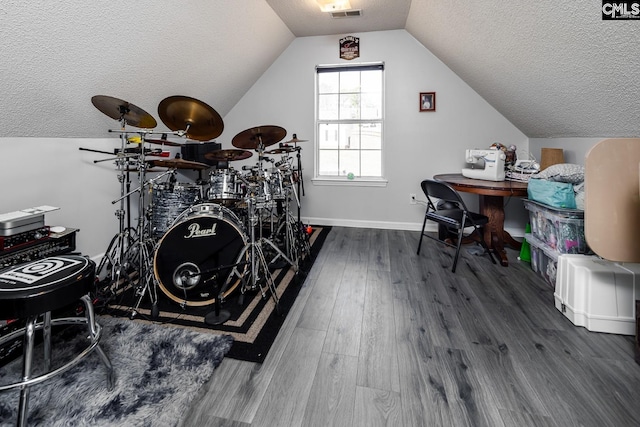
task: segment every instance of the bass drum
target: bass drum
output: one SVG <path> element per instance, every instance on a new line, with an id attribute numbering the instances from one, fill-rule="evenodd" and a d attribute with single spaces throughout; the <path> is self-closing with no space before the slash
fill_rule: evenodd
<path id="1" fill-rule="evenodd" d="M 154 273 L 160 288 L 170 299 L 188 306 L 203 306 L 213 304 L 222 286 L 226 285 L 224 297 L 231 293 L 238 285 L 247 268 L 248 253 L 244 249 L 249 241 L 237 216 L 227 208 L 216 204 L 205 203 L 193 206 L 181 214 L 158 243 L 154 257 Z M 241 264 L 236 267 L 237 275 L 233 272 L 235 264 Z"/>

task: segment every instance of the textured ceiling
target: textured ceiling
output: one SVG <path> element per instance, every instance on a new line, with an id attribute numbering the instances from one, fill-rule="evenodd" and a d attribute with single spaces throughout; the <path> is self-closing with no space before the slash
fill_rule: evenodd
<path id="1" fill-rule="evenodd" d="M 472 2 L 461 0 L 413 0 L 406 29 L 516 126 L 529 137 L 628 137 L 640 135 L 640 20 L 620 21 L 602 21 L 600 1 L 564 2 L 549 0 L 505 2 L 499 1 Z"/>
<path id="2" fill-rule="evenodd" d="M 176 95 L 193 97 L 211 106 L 223 117 L 295 38 L 290 31 L 264 0 L 135 0 L 111 0 L 107 2 L 68 0 L 46 1 L 1 0 L 0 5 L 0 36 L 3 45 L 0 57 L 0 136 L 67 137 L 108 137 L 108 130 L 119 124 L 93 107 L 90 99 L 95 95 L 103 95 L 127 101 L 155 117 L 160 124 L 155 130 L 168 130 L 160 121 L 157 107 L 164 98 Z"/>
<path id="3" fill-rule="evenodd" d="M 266 0 L 267 2 L 297 37 L 352 33 L 374 31 L 404 29 L 411 4 L 411 0 L 350 0 L 351 9 L 357 9 L 361 11 L 361 17 L 332 18 L 330 14 L 319 11 L 319 7 L 315 0 Z"/>
<path id="4" fill-rule="evenodd" d="M 1 0 L 0 12 L 3 53 L 0 57 L 0 136 L 79 137 L 101 137 L 114 122 L 91 105 L 92 95 L 108 95 L 128 101 L 158 118 L 157 107 L 162 99 L 175 95 L 191 96 L 211 105 L 223 118 L 295 37 L 385 30 L 405 28 L 525 134 L 530 137 L 640 137 L 640 21 L 601 21 L 601 1 L 563 2 L 549 0 L 504 2 L 500 0 L 473 2 L 458 0 L 351 0 L 352 7 L 363 10 L 360 18 L 334 19 L 319 11 L 314 0 L 189 0 L 180 3 L 170 0 L 114 0 L 107 2 Z"/>

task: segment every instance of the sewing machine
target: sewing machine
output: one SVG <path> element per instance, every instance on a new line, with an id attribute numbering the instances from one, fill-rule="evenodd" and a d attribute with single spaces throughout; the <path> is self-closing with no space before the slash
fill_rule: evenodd
<path id="1" fill-rule="evenodd" d="M 466 163 L 471 164 L 471 168 L 462 168 L 462 175 L 468 178 L 492 181 L 505 181 L 505 163 L 506 155 L 502 150 L 480 149 L 467 149 L 465 153 Z M 481 168 L 475 168 L 476 165 L 483 167 Z"/>

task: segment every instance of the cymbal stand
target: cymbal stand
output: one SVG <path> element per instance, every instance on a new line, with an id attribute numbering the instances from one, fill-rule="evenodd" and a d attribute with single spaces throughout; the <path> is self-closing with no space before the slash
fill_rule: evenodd
<path id="1" fill-rule="evenodd" d="M 129 278 L 127 271 L 128 264 L 125 255 L 135 237 L 132 235 L 133 231 L 130 224 L 130 202 L 129 197 L 124 197 L 130 187 L 130 179 L 129 170 L 130 160 L 138 157 L 138 154 L 128 155 L 125 150 L 127 140 L 124 132 L 126 121 L 124 118 L 126 111 L 122 110 L 120 120 L 122 132 L 120 137 L 121 141 L 121 146 L 120 151 L 115 159 L 116 165 L 119 171 L 118 176 L 118 180 L 120 183 L 120 206 L 115 213 L 119 224 L 118 233 L 113 237 L 98 266 L 96 272 L 97 277 L 102 277 L 104 270 L 110 271 L 108 285 L 104 290 L 114 293 L 119 285 L 126 284 Z M 112 158 L 93 162 L 96 163 L 103 161 L 114 160 Z M 127 220 L 126 228 L 125 225 L 125 215 Z"/>
<path id="2" fill-rule="evenodd" d="M 134 291 L 137 296 L 136 302 L 131 309 L 130 319 L 137 317 L 139 306 L 148 292 L 152 306 L 151 313 L 152 317 L 157 317 L 158 313 L 158 298 L 157 287 L 152 272 L 152 254 L 155 244 L 151 236 L 150 224 L 145 213 L 146 209 L 146 194 L 145 187 L 150 183 L 172 171 L 167 171 L 149 182 L 146 181 L 146 173 L 147 165 L 145 159 L 145 153 L 144 146 L 141 142 L 140 146 L 138 176 L 139 184 L 138 188 L 124 195 L 121 199 L 130 195 L 138 191 L 138 197 L 137 239 L 129 248 L 127 252 L 133 261 L 137 263 L 138 280 L 137 285 L 133 287 Z M 139 131 L 141 137 L 141 141 L 144 141 L 144 134 L 149 132 Z"/>
<path id="3" fill-rule="evenodd" d="M 297 143 L 294 143 L 294 149 L 296 152 L 298 177 L 297 178 L 297 188 L 298 190 L 296 194 L 296 198 L 298 202 L 298 222 L 301 223 L 301 204 L 298 195 L 304 196 L 304 188 L 302 168 L 301 157 L 301 147 L 297 146 Z"/>

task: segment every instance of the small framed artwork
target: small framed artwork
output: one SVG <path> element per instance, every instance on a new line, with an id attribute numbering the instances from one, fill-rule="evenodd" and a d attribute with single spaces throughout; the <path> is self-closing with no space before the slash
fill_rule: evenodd
<path id="1" fill-rule="evenodd" d="M 436 111 L 436 92 L 420 92 L 420 97 L 419 112 L 431 111 Z"/>

